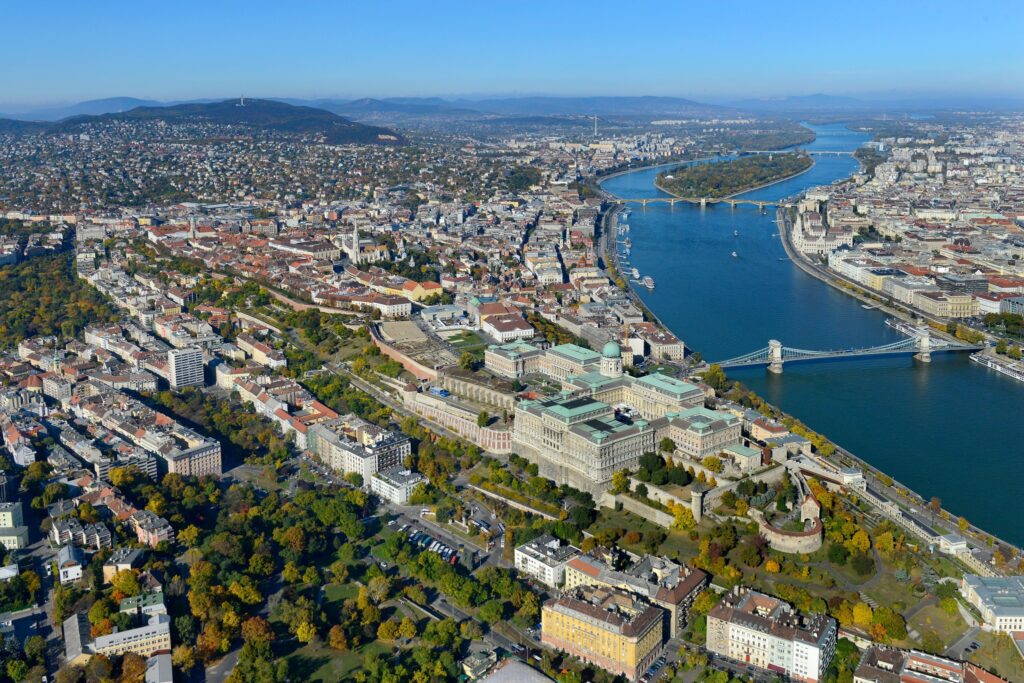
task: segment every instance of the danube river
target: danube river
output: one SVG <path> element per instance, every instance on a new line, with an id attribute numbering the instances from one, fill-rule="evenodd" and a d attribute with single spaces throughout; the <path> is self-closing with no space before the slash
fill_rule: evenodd
<path id="1" fill-rule="evenodd" d="M 1024 546 L 1024 521 L 1013 502 L 1024 487 L 1024 448 L 1020 439 L 1024 385 L 970 362 L 966 354 L 936 354 L 928 365 L 908 357 L 788 364 L 780 377 L 753 367 L 728 373 L 769 400 L 925 497 L 939 496 L 948 510 L 1011 542 Z M 637 289 L 646 303 L 672 331 L 709 361 L 728 359 L 766 346 L 771 337 L 793 347 L 816 350 L 873 346 L 904 338 L 884 324 L 884 313 L 864 309 L 859 301 L 804 273 L 787 259 L 778 235 L 772 207 L 764 215 L 755 208 L 718 205 L 704 209 L 681 203 L 672 208 L 662 204 L 634 205 L 626 222 L 631 226 L 632 252 L 628 263 L 656 280 L 656 290 Z M 744 198 L 775 200 L 849 176 L 858 169 L 851 156 L 817 156 L 815 166 L 798 177 L 744 194 Z M 602 185 L 611 194 L 633 198 L 667 196 L 653 185 L 658 169 L 646 169 L 611 178 Z M 807 149 L 851 151 L 869 138 L 839 125 L 813 127 L 818 137 Z"/>

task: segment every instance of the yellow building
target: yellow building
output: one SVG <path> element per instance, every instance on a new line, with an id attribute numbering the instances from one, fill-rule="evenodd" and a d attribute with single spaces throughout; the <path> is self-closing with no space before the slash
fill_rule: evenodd
<path id="1" fill-rule="evenodd" d="M 663 614 L 662 610 L 625 591 L 603 587 L 584 586 L 545 603 L 542 610 L 542 642 L 547 646 L 557 649 L 616 674 L 635 680 L 649 668 L 660 652 L 663 635 Z"/>

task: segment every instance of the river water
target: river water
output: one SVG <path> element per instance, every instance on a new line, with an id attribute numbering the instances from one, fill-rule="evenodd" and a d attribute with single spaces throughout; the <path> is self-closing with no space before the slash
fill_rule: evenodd
<path id="1" fill-rule="evenodd" d="M 1021 430 L 1024 385 L 970 362 L 966 354 L 936 354 L 929 365 L 904 357 L 790 364 L 777 376 L 755 367 L 728 372 L 770 401 L 927 498 L 939 496 L 948 510 L 1011 542 L 1024 546 L 1024 520 L 1011 503 L 1024 491 L 1024 450 L 1017 438 Z M 766 346 L 769 339 L 780 339 L 786 346 L 816 350 L 873 346 L 905 338 L 883 324 L 886 316 L 801 271 L 788 260 L 778 237 L 773 207 L 763 214 L 754 207 L 668 205 L 652 204 L 645 209 L 636 204 L 627 220 L 633 247 L 628 263 L 656 280 L 656 290 L 637 289 L 645 302 L 673 332 L 710 361 L 731 358 Z M 851 156 L 817 156 L 814 168 L 798 177 L 744 194 L 743 198 L 775 200 L 846 177 L 858 169 Z M 602 186 L 619 197 L 638 198 L 667 196 L 652 185 L 659 169 L 647 169 L 611 178 Z M 807 149 L 852 151 L 869 137 L 837 125 L 812 126 L 818 137 Z"/>

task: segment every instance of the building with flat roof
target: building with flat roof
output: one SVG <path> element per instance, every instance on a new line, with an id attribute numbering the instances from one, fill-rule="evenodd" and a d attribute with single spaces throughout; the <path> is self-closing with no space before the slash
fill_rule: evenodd
<path id="1" fill-rule="evenodd" d="M 656 437 L 663 436 L 657 431 L 667 429 L 666 417 L 704 404 L 704 392 L 700 387 L 677 379 L 657 374 L 636 378 L 623 374 L 622 349 L 614 342 L 608 342 L 598 358 L 597 369 L 580 375 L 568 374 L 562 381 L 562 395 L 517 403 L 512 439 L 515 450 L 538 464 L 542 475 L 593 493 L 604 491 L 614 471 L 636 467 L 639 457 L 646 452 L 653 452 Z M 571 352 L 587 359 L 592 352 L 573 346 Z"/>
<path id="2" fill-rule="evenodd" d="M 665 613 L 664 632 L 667 638 L 675 637 L 685 627 L 689 609 L 697 595 L 709 584 L 709 575 L 702 570 L 679 564 L 667 558 L 647 555 L 629 569 L 617 570 L 590 553 L 569 559 L 565 566 L 565 590 L 572 590 L 581 586 L 603 586 L 621 589 L 638 595 L 662 608 Z"/>
<path id="3" fill-rule="evenodd" d="M 520 340 L 516 340 L 506 344 L 489 346 L 484 353 L 484 368 L 498 376 L 514 379 L 519 379 L 527 375 L 540 373 L 540 360 L 544 355 L 544 351 L 537 347 Z"/>
<path id="4" fill-rule="evenodd" d="M 545 602 L 542 609 L 542 644 L 563 651 L 615 674 L 635 680 L 649 668 L 660 652 L 663 638 L 663 618 L 661 609 L 628 592 L 612 588 L 584 586 Z"/>
<path id="5" fill-rule="evenodd" d="M 373 474 L 370 479 L 370 487 L 372 492 L 396 505 L 404 505 L 408 502 L 409 498 L 417 486 L 426 481 L 425 477 L 419 473 L 411 471 L 403 466 L 396 466 Z"/>
<path id="6" fill-rule="evenodd" d="M 742 420 L 730 412 L 712 410 L 698 406 L 668 416 L 668 425 L 667 434 L 675 443 L 678 451 L 691 458 L 698 460 L 710 455 L 716 455 L 728 447 L 741 444 Z"/>
<path id="7" fill-rule="evenodd" d="M 780 599 L 738 586 L 728 592 L 707 616 L 707 650 L 722 656 L 787 676 L 793 680 L 805 683 L 815 683 L 821 680 L 834 654 L 837 640 L 837 624 L 833 618 L 820 614 L 803 615 Z"/>
<path id="8" fill-rule="evenodd" d="M 563 584 L 566 564 L 571 559 L 580 553 L 579 549 L 571 545 L 562 545 L 561 541 L 553 536 L 545 534 L 515 548 L 514 555 L 514 566 L 520 572 L 533 577 L 551 588 L 558 588 Z"/>
<path id="9" fill-rule="evenodd" d="M 83 666 L 93 655 L 120 656 L 130 652 L 146 657 L 171 650 L 170 617 L 166 614 L 157 614 L 152 616 L 145 625 L 92 638 L 90 634 L 90 626 L 86 614 L 76 614 L 69 617 L 64 621 L 63 628 L 65 647 L 65 659 L 68 666 Z"/>
<path id="10" fill-rule="evenodd" d="M 587 396 L 575 397 L 563 396 L 533 401 L 522 401 L 516 406 L 512 448 L 538 465 L 541 475 L 583 490 L 598 492 L 606 488 L 614 472 L 628 468 L 636 468 L 641 454 L 655 451 L 655 429 L 645 419 L 630 419 L 618 413 L 612 406 Z"/>
<path id="11" fill-rule="evenodd" d="M 203 361 L 203 355 L 201 350 L 196 348 L 181 348 L 168 351 L 168 380 L 172 389 L 177 389 L 189 386 L 204 386 Z"/>
<path id="12" fill-rule="evenodd" d="M 370 486 L 372 477 L 376 472 L 401 466 L 406 456 L 411 453 L 411 443 L 407 436 L 396 431 L 364 429 L 361 425 L 354 425 L 346 416 L 312 425 L 307 432 L 307 448 L 336 473 L 359 473 L 365 485 Z"/>
<path id="13" fill-rule="evenodd" d="M 0 502 L 0 545 L 9 550 L 16 550 L 24 548 L 28 545 L 29 534 L 28 529 L 24 524 L 22 505 L 20 501 L 11 501 L 7 502 Z"/>
<path id="14" fill-rule="evenodd" d="M 965 599 L 981 613 L 983 629 L 990 631 L 1010 633 L 1024 631 L 1024 576 L 990 577 L 975 575 L 964 575 L 961 581 L 960 590 Z"/>

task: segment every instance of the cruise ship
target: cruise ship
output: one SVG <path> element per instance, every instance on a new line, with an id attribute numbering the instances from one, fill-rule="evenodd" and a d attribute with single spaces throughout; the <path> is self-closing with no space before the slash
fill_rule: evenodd
<path id="1" fill-rule="evenodd" d="M 1017 362 L 1001 362 L 993 359 L 981 352 L 971 354 L 970 359 L 988 368 L 1019 381 L 1024 382 L 1024 364 Z"/>
<path id="2" fill-rule="evenodd" d="M 643 276 L 642 281 L 643 285 L 649 289 L 655 289 L 655 283 L 654 279 L 650 276 Z"/>
<path id="3" fill-rule="evenodd" d="M 635 280 L 639 280 L 640 278 L 640 273 L 638 269 L 639 268 L 633 267 L 631 273 L 633 279 Z"/>

